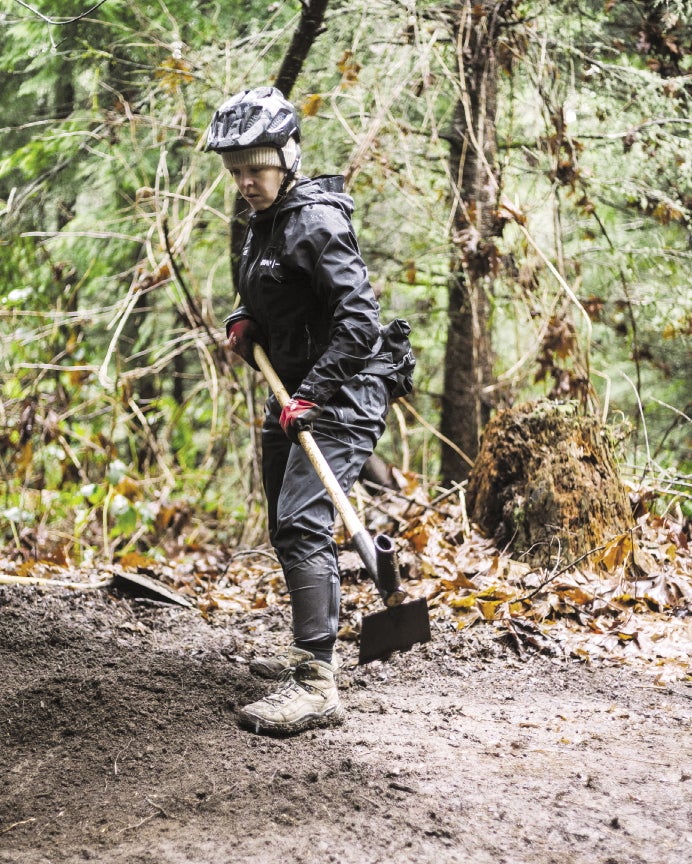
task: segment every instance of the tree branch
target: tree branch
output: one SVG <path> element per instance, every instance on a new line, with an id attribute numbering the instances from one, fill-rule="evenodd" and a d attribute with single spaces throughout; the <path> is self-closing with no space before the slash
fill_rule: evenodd
<path id="1" fill-rule="evenodd" d="M 166 250 L 177 282 L 184 294 L 191 314 L 187 316 L 189 317 L 191 325 L 203 328 L 212 343 L 218 348 L 219 343 L 215 335 L 211 330 L 209 326 L 187 286 L 178 267 L 171 245 L 168 230 L 167 221 L 165 217 L 162 221 L 162 227 Z"/>
<path id="2" fill-rule="evenodd" d="M 60 26 L 70 24 L 80 20 L 84 18 L 104 4 L 107 0 L 101 0 L 80 15 L 64 20 L 59 20 L 48 17 L 22 0 L 15 0 L 18 4 L 26 9 L 39 18 L 51 25 Z"/>

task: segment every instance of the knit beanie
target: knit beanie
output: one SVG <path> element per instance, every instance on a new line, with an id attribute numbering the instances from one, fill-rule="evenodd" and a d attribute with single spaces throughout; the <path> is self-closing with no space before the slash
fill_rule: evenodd
<path id="1" fill-rule="evenodd" d="M 222 157 L 225 168 L 230 170 L 244 166 L 273 166 L 290 170 L 300 155 L 300 149 L 295 139 L 290 138 L 282 149 L 285 162 L 285 167 L 281 161 L 281 157 L 277 148 L 271 147 L 257 147 L 238 150 L 221 152 Z"/>

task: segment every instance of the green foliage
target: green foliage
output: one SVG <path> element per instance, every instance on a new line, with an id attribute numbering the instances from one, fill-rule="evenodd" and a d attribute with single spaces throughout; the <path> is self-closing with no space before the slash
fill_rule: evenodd
<path id="1" fill-rule="evenodd" d="M 146 4 L 109 0 L 92 15 L 65 25 L 51 25 L 19 4 L 6 0 L 0 4 L 0 95 L 5 111 L 0 160 L 0 280 L 2 422 L 0 464 L 4 485 L 0 533 L 18 546 L 101 547 L 111 556 L 129 548 L 192 542 L 202 517 L 225 542 L 255 542 L 264 535 L 254 442 L 264 391 L 252 373 L 224 353 L 219 323 L 234 301 L 227 248 L 232 189 L 215 156 L 203 152 L 204 130 L 214 108 L 231 92 L 273 80 L 300 14 L 301 3 L 182 2 Z M 500 214 L 506 221 L 486 289 L 492 295 L 498 405 L 549 391 L 571 397 L 585 379 L 598 410 L 632 418 L 629 461 L 685 471 L 683 440 L 689 425 L 690 250 L 690 27 L 679 5 L 615 3 L 516 3 L 498 49 L 500 92 L 497 126 L 502 179 Z M 459 89 L 450 6 L 337 0 L 327 10 L 327 32 L 319 37 L 291 96 L 303 110 L 304 169 L 308 174 L 344 172 L 356 203 L 355 226 L 386 318 L 401 314 L 410 320 L 419 361 L 412 405 L 427 427 L 405 410 L 393 417 L 381 453 L 434 480 L 438 466 L 435 434 L 444 373 L 451 206 L 447 137 Z M 64 20 L 81 5 L 36 1 L 37 11 Z"/>
<path id="2" fill-rule="evenodd" d="M 690 23 L 672 14 L 665 20 L 629 2 L 599 6 L 580 3 L 579 14 L 566 19 L 559 6 L 541 16 L 542 38 L 527 42 L 520 76 L 514 71 L 514 91 L 524 109 L 511 105 L 512 137 L 507 139 L 506 192 L 514 187 L 535 237 L 556 262 L 579 298 L 581 309 L 564 299 L 562 315 L 569 314 L 578 330 L 602 397 L 612 400 L 609 407 L 639 417 L 638 399 L 652 405 L 658 399 L 684 408 L 690 402 L 688 364 L 691 311 L 689 268 L 692 164 L 689 145 L 690 90 L 682 73 L 689 65 Z M 545 269 L 528 248 L 519 275 L 530 301 L 527 317 L 535 314 L 535 293 L 546 289 Z M 648 412 L 649 435 L 659 439 L 672 415 L 662 422 Z M 683 441 L 684 423 L 670 441 L 669 459 L 680 459 L 674 451 Z M 645 457 L 642 432 L 634 438 L 639 458 Z M 546 61 L 543 45 L 553 45 Z"/>

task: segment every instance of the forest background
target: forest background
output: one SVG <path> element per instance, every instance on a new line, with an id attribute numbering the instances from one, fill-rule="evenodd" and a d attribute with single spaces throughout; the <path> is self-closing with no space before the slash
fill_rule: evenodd
<path id="1" fill-rule="evenodd" d="M 414 394 L 394 406 L 379 454 L 430 497 L 466 478 L 484 420 L 499 409 L 538 397 L 573 401 L 610 427 L 624 478 L 656 490 L 657 507 L 690 518 L 690 380 L 692 196 L 690 4 L 682 2 L 546 2 L 460 3 L 330 0 L 290 95 L 303 114 L 304 173 L 343 173 L 356 203 L 355 226 L 385 318 L 407 317 L 418 361 Z M 267 386 L 226 349 L 221 321 L 234 304 L 231 253 L 233 187 L 215 155 L 203 152 L 205 131 L 214 109 L 232 92 L 273 82 L 310 7 L 296 2 L 68 2 L 4 0 L 0 3 L 0 92 L 3 108 L 0 148 L 0 315 L 2 395 L 0 541 L 10 549 L 61 563 L 116 559 L 139 550 L 159 559 L 208 540 L 233 549 L 266 541 L 255 443 Z M 463 304 L 470 310 L 471 370 L 460 369 L 455 317 Z M 450 404 L 450 393 L 459 386 L 481 408 L 468 425 Z M 463 170 L 473 152 L 481 168 L 473 179 Z"/>

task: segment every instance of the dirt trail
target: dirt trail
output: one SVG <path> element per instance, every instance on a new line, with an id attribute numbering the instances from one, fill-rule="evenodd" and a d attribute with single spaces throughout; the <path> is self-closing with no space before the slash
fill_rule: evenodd
<path id="1" fill-rule="evenodd" d="M 114 864 L 296 864 L 396 862 L 402 864 L 686 864 L 692 859 L 692 751 L 690 691 L 684 683 L 655 687 L 652 674 L 631 668 L 589 667 L 536 654 L 521 661 L 480 624 L 470 633 L 458 633 L 433 620 L 434 642 L 388 661 L 357 668 L 354 645 L 344 644 L 341 683 L 348 718 L 343 726 L 286 740 L 257 737 L 236 728 L 234 707 L 261 695 L 265 685 L 249 676 L 247 660 L 288 626 L 284 609 L 220 618 L 212 625 L 193 611 L 116 598 L 103 591 L 87 593 L 0 588 L 0 863 L 8 864 L 75 864 L 86 861 Z"/>

